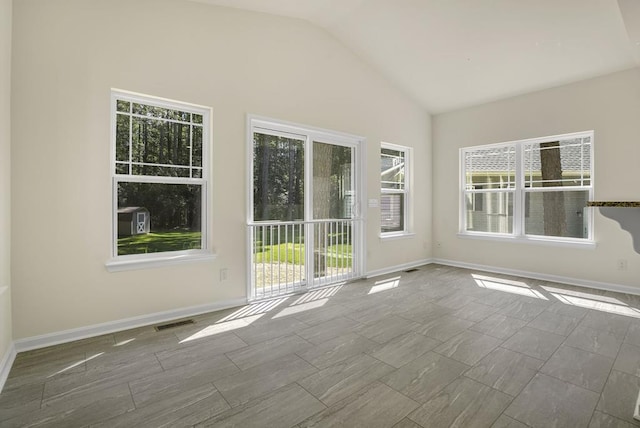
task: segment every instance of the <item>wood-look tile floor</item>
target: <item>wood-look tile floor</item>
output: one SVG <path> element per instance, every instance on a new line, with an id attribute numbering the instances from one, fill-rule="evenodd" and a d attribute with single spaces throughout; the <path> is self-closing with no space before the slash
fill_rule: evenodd
<path id="1" fill-rule="evenodd" d="M 429 264 L 417 270 L 326 288 L 303 294 L 195 317 L 195 324 L 157 332 L 150 326 L 19 354 L 0 397 L 0 427 L 48 426 L 83 427 L 237 426 L 242 427 L 464 427 L 640 427 L 631 415 L 640 386 L 640 297 Z"/>

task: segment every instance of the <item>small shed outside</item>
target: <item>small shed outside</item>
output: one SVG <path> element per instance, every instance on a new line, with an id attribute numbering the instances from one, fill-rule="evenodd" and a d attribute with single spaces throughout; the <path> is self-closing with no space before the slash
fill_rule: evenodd
<path id="1" fill-rule="evenodd" d="M 118 209 L 117 213 L 118 215 L 118 236 L 129 236 L 149 233 L 150 229 L 150 215 L 149 210 L 143 207 L 124 207 Z"/>

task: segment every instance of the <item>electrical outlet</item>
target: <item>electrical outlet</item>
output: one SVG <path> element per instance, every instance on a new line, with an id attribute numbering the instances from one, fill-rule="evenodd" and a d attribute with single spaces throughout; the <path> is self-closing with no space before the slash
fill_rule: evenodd
<path id="1" fill-rule="evenodd" d="M 226 281 L 228 278 L 228 270 L 227 268 L 223 268 L 221 269 L 220 270 L 220 281 Z"/>
<path id="2" fill-rule="evenodd" d="M 618 259 L 616 263 L 616 267 L 618 271 L 626 271 L 628 268 L 628 263 L 626 259 Z"/>

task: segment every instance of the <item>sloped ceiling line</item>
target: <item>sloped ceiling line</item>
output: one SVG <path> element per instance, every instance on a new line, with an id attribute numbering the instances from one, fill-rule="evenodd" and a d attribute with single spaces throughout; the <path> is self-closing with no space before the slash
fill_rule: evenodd
<path id="1" fill-rule="evenodd" d="M 640 0 L 547 0 L 525 1 L 501 0 L 188 0 L 204 3 L 302 19 L 323 28 L 418 101 L 431 113 L 441 113 L 598 76 L 638 66 L 640 62 Z"/>

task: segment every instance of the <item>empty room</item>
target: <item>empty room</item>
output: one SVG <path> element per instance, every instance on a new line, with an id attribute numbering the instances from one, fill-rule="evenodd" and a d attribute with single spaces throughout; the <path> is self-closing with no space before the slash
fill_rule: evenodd
<path id="1" fill-rule="evenodd" d="M 640 0 L 0 0 L 0 426 L 5 427 L 550 427 L 640 427 Z"/>

